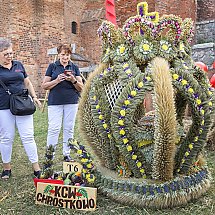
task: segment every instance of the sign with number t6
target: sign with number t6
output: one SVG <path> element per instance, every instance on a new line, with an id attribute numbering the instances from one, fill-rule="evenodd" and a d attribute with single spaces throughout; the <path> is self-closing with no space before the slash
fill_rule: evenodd
<path id="1" fill-rule="evenodd" d="M 83 168 L 81 164 L 77 162 L 63 162 L 63 172 L 65 173 L 78 172 L 82 172 L 82 168 Z"/>

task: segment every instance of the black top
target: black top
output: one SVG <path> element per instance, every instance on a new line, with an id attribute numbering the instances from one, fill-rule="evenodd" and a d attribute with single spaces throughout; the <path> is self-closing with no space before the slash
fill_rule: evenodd
<path id="1" fill-rule="evenodd" d="M 9 69 L 4 67 L 0 65 L 0 78 L 4 83 L 11 93 L 21 93 L 24 88 L 24 80 L 27 76 L 25 69 L 21 62 L 17 61 L 12 61 L 12 67 Z M 0 86 L 0 110 L 7 109 L 9 109 L 9 95 L 1 85 Z"/>
<path id="2" fill-rule="evenodd" d="M 72 104 L 76 104 L 78 103 L 79 95 L 80 95 L 78 91 L 75 88 L 73 84 L 69 81 L 64 80 L 51 89 L 48 98 L 48 105 L 57 105 Z M 80 72 L 78 67 L 70 61 L 68 65 L 64 68 L 64 67 L 60 62 L 59 60 L 54 63 L 51 63 L 48 67 L 45 75 L 51 77 L 51 81 L 52 80 L 56 79 L 59 74 L 64 73 L 65 70 L 71 70 L 73 71 L 75 76 L 80 76 Z"/>

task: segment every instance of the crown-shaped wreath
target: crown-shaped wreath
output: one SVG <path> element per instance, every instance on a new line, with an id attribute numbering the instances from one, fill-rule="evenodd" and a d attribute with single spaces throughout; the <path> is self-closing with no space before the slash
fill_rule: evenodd
<path id="1" fill-rule="evenodd" d="M 95 168 L 93 173 L 95 177 L 94 185 L 100 189 L 102 193 L 122 203 L 145 207 L 153 207 L 162 208 L 180 205 L 198 197 L 210 187 L 210 176 L 202 152 L 210 125 L 214 101 L 213 92 L 203 71 L 195 67 L 194 63 L 190 56 L 190 42 L 193 35 L 192 21 L 188 19 L 183 20 L 175 15 L 159 17 L 158 12 L 148 13 L 147 2 L 138 4 L 138 15 L 130 18 L 126 21 L 122 29 L 116 27 L 109 22 L 104 21 L 98 31 L 103 40 L 103 53 L 101 62 L 97 69 L 88 78 L 81 96 L 79 112 L 79 130 L 84 143 L 92 148 Z M 184 119 L 186 106 L 190 109 L 192 122 L 186 132 L 184 128 Z M 147 104 L 153 104 L 151 111 L 147 112 Z"/>

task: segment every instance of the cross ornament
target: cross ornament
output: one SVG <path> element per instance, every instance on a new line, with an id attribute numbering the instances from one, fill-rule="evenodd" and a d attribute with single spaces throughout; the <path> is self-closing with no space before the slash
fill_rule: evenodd
<path id="1" fill-rule="evenodd" d="M 137 7 L 137 12 L 139 16 L 140 14 L 140 16 L 150 20 L 151 21 L 155 23 L 157 23 L 159 20 L 159 13 L 157 12 L 152 12 L 148 13 L 148 6 L 147 2 L 142 2 L 138 4 Z"/>

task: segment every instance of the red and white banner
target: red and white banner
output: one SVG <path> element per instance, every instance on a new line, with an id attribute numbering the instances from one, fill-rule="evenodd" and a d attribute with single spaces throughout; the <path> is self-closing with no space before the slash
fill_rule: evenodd
<path id="1" fill-rule="evenodd" d="M 114 0 L 107 0 L 105 1 L 106 13 L 106 19 L 115 25 L 117 25 L 116 20 L 115 5 Z"/>

